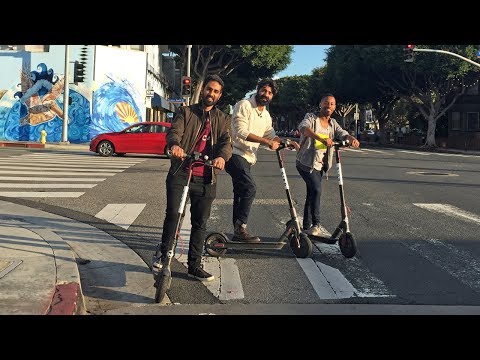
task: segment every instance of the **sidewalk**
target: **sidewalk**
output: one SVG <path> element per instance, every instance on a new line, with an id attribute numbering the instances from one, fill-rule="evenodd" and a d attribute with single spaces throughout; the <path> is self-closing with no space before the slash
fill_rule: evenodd
<path id="1" fill-rule="evenodd" d="M 94 301 L 101 298 L 102 313 L 116 308 L 142 304 L 154 303 L 153 277 L 146 263 L 125 244 L 106 233 L 92 226 L 50 213 L 0 200 L 0 315 L 28 314 L 33 315 L 64 315 L 87 314 L 90 306 L 98 308 Z M 163 304 L 171 303 L 167 297 Z M 82 287 L 80 277 L 85 280 Z"/>

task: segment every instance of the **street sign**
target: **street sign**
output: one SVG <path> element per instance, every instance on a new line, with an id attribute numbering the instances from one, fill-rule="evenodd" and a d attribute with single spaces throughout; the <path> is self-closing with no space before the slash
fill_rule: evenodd
<path id="1" fill-rule="evenodd" d="M 167 102 L 176 103 L 181 103 L 185 102 L 185 99 L 181 98 L 171 98 L 167 99 L 169 101 Z"/>

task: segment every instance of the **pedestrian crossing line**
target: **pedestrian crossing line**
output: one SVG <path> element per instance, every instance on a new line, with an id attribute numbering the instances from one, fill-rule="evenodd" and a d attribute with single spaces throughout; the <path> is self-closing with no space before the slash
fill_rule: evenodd
<path id="1" fill-rule="evenodd" d="M 219 258 L 208 256 L 203 256 L 202 261 L 204 269 L 215 277 L 213 281 L 204 283 L 208 290 L 215 296 L 221 300 L 226 300 L 243 299 L 244 295 L 243 288 L 238 268 L 234 259 L 230 258 Z M 190 209 L 190 203 L 185 206 L 185 217 L 181 226 L 179 240 L 178 238 L 175 254 L 175 258 L 187 268 L 188 250 L 189 243 L 191 232 Z"/>
<path id="2" fill-rule="evenodd" d="M 98 167 L 100 164 L 102 168 L 108 169 L 112 168 L 113 169 L 125 169 L 130 167 L 130 164 L 122 165 L 123 164 L 115 165 L 96 163 L 82 162 L 80 165 L 78 161 L 65 162 L 61 161 L 55 161 L 55 165 L 63 167 L 71 168 L 78 167 Z M 9 165 L 13 164 L 18 165 L 24 165 L 41 166 L 50 165 L 52 164 L 52 160 L 25 162 L 20 162 L 17 160 L 13 160 L 5 161 L 0 158 L 0 165 Z"/>
<path id="3" fill-rule="evenodd" d="M 427 210 L 434 212 L 440 213 L 459 219 L 480 224 L 480 216 L 470 212 L 466 211 L 454 206 L 448 204 L 428 203 L 414 203 L 414 205 Z"/>
<path id="4" fill-rule="evenodd" d="M 343 256 L 337 244 L 329 244 L 313 241 L 313 257 L 306 259 L 296 258 L 320 299 L 337 299 L 355 297 L 395 297 L 388 290 L 381 280 L 374 276 L 362 263 L 358 258 L 354 257 L 350 259 L 346 260 Z M 338 269 L 318 260 L 319 256 L 332 263 L 339 263 L 346 274 L 352 274 L 353 278 L 358 278 L 361 274 L 362 282 L 362 288 L 360 289 L 354 287 L 343 273 Z M 328 237 L 332 235 L 322 226 L 320 226 L 322 233 Z M 279 219 L 280 224 L 286 224 L 286 222 L 290 219 L 284 216 Z M 304 216 L 298 215 L 298 219 L 301 225 Z M 279 227 L 284 229 L 284 225 Z"/>
<path id="5" fill-rule="evenodd" d="M 57 177 L 59 178 L 53 177 L 27 177 L 5 176 L 0 176 L 0 180 L 9 181 L 48 181 L 53 182 L 58 181 L 81 182 L 100 182 L 106 180 L 106 178 L 91 178 Z M 30 185 L 30 183 L 24 183 L 25 186 Z"/>
<path id="6" fill-rule="evenodd" d="M 143 210 L 147 204 L 124 204 L 108 204 L 99 212 L 94 216 L 107 221 L 123 228 L 127 230 Z"/>
<path id="7" fill-rule="evenodd" d="M 91 174 L 87 172 L 81 173 L 83 172 L 63 171 L 42 171 L 41 169 L 37 169 L 37 170 L 28 171 L 20 170 L 17 171 L 13 170 L 4 170 L 0 171 L 0 174 L 4 174 L 21 175 L 21 174 L 30 175 L 38 174 L 45 175 L 52 175 L 65 176 L 69 175 L 82 176 L 90 176 Z M 102 170 L 97 170 L 97 173 L 94 175 L 107 176 L 113 176 L 117 174 L 118 173 L 104 172 L 100 171 Z"/>
<path id="8" fill-rule="evenodd" d="M 23 183 L 0 183 L 0 188 L 26 188 L 24 187 L 33 188 L 87 188 L 92 188 L 96 186 L 98 184 L 74 184 L 58 183 L 54 184 L 46 183 L 41 184 L 31 183 L 27 184 Z"/>
<path id="9" fill-rule="evenodd" d="M 477 292 L 480 292 L 480 282 L 479 278 L 480 270 L 480 261 L 473 256 L 469 252 L 450 244 L 446 243 L 434 238 L 430 238 L 423 241 L 414 243 L 404 242 L 406 247 L 440 268 L 447 273 L 472 289 Z M 434 251 L 431 250 L 434 245 Z"/>
<path id="10" fill-rule="evenodd" d="M 0 192 L 0 196 L 7 197 L 15 197 L 20 198 L 20 197 L 24 198 L 26 197 L 37 198 L 41 198 L 45 197 L 52 198 L 63 197 L 72 198 L 76 198 L 84 194 L 84 192 L 46 192 L 48 191 L 42 192 L 28 192 L 24 191 L 26 192 Z"/>
<path id="11" fill-rule="evenodd" d="M 1 173 L 3 169 L 10 169 L 25 170 L 32 169 L 35 167 L 29 166 L 22 166 L 4 165 L 0 165 L 0 173 Z M 81 166 L 83 167 L 71 168 L 67 169 L 67 170 L 71 171 L 82 172 L 97 172 L 100 170 L 97 168 L 85 167 Z M 45 167 L 39 164 L 38 169 L 38 170 L 43 172 L 43 170 L 61 170 L 66 168 L 63 167 L 55 167 L 57 166 L 49 167 Z M 124 169 L 108 169 L 107 172 L 112 172 L 119 173 L 124 171 Z"/>
<path id="12" fill-rule="evenodd" d="M 431 155 L 433 153 L 423 152 L 414 151 L 402 150 L 396 150 L 399 152 L 413 154 L 427 156 Z"/>

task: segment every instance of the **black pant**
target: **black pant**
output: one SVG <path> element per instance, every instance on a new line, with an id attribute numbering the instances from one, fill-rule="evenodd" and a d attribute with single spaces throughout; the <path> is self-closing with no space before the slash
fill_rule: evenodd
<path id="1" fill-rule="evenodd" d="M 207 221 L 210 216 L 211 208 L 212 203 L 216 195 L 216 184 L 205 184 L 203 178 L 192 178 L 190 183 L 188 195 L 191 205 L 190 209 L 191 217 L 191 232 L 188 255 L 188 268 L 191 269 L 200 266 L 205 239 Z M 168 174 L 166 181 L 167 197 L 167 205 L 160 248 L 162 256 L 166 256 L 174 241 L 175 237 L 175 232 L 178 220 L 178 213 L 181 199 L 184 187 L 187 181 L 187 176 L 184 172 L 180 172 L 175 175 Z"/>
<path id="2" fill-rule="evenodd" d="M 303 228 L 308 229 L 313 225 L 320 225 L 320 213 L 321 191 L 321 184 L 323 173 L 323 171 L 319 171 L 314 169 L 312 172 L 308 171 L 301 167 L 296 165 L 297 170 L 303 179 L 306 185 L 306 197 L 304 205 Z"/>
<path id="3" fill-rule="evenodd" d="M 232 178 L 234 196 L 233 203 L 233 224 L 235 224 L 237 220 L 241 221 L 243 224 L 247 224 L 250 210 L 256 195 L 256 185 L 253 177 L 251 173 L 251 164 L 246 159 L 239 155 L 233 154 L 229 161 L 226 163 L 225 170 Z"/>

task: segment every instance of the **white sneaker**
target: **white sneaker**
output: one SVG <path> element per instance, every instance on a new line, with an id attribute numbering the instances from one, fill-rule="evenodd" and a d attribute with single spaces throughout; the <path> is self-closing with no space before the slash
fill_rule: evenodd
<path id="1" fill-rule="evenodd" d="M 319 225 L 315 225 L 310 228 L 310 229 L 306 231 L 307 235 L 317 236 L 321 236 L 322 232 L 320 227 Z"/>

